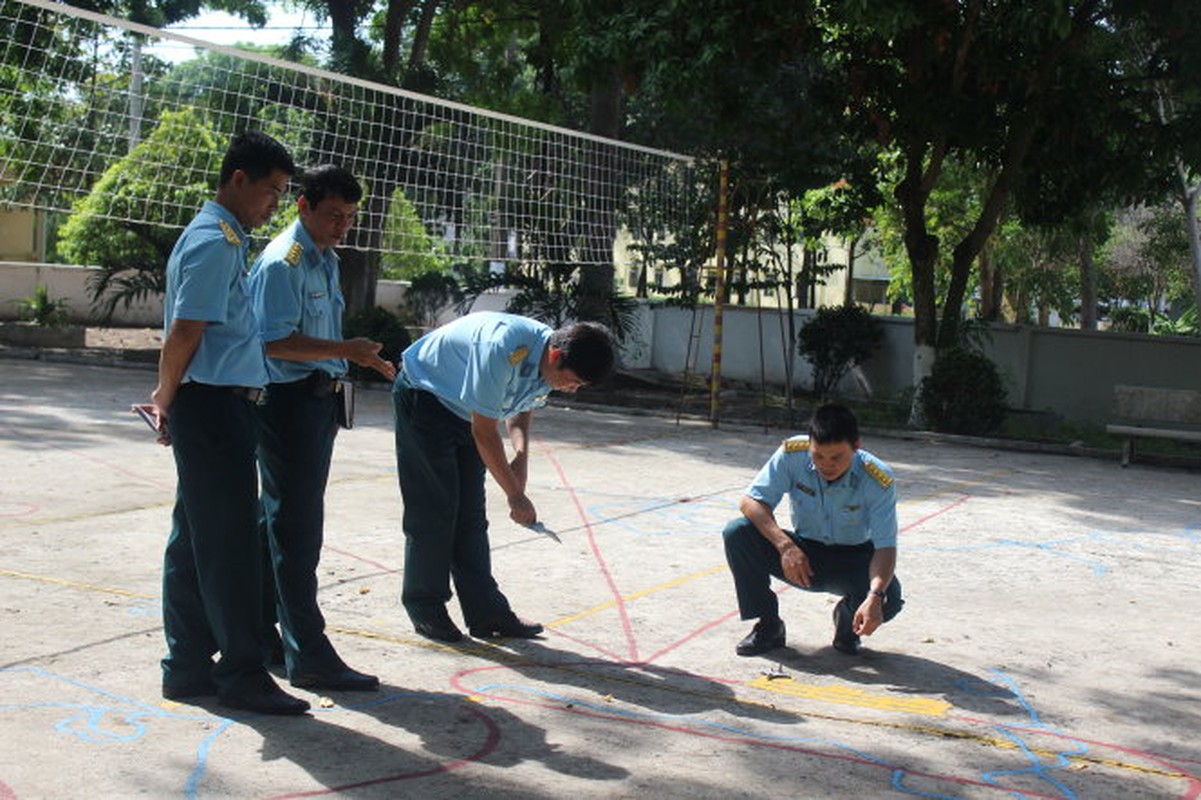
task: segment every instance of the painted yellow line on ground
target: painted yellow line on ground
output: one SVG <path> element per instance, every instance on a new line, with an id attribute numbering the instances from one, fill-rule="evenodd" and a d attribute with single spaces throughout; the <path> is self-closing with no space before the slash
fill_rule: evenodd
<path id="1" fill-rule="evenodd" d="M 37 575 L 4 569 L 0 569 L 0 576 L 12 577 L 84 590 L 119 595 L 139 599 L 152 600 L 156 597 L 122 589 L 78 582 L 49 576 Z"/>
<path id="2" fill-rule="evenodd" d="M 621 601 L 627 602 L 668 589 L 673 588 L 694 580 L 727 570 L 727 565 L 723 564 L 674 579 L 659 585 L 622 596 Z M 590 615 L 614 608 L 617 604 L 616 599 L 602 603 L 573 615 L 556 620 L 548 624 L 549 627 L 556 627 L 568 624 Z"/>
<path id="3" fill-rule="evenodd" d="M 925 495 L 903 500 L 897 505 L 906 505 L 932 499 L 941 495 L 983 484 L 987 481 L 1014 472 L 1009 468 L 999 468 L 988 473 L 982 478 L 977 480 L 957 482 L 937 489 Z"/>
<path id="4" fill-rule="evenodd" d="M 463 646 L 448 645 L 422 639 L 391 635 L 360 629 L 329 627 L 331 632 L 471 656 L 474 645 L 488 649 L 489 660 L 515 667 L 540 667 L 550 671 L 586 677 L 593 683 L 605 682 L 644 689 L 652 692 L 691 696 L 713 701 L 715 709 L 726 703 L 793 714 L 798 719 L 820 720 L 906 732 L 943 739 L 970 742 L 1002 750 L 1017 750 L 1020 746 L 1012 740 L 973 731 L 877 719 L 864 719 L 812 711 L 789 710 L 763 700 L 735 696 L 713 691 L 687 689 L 668 681 L 645 679 L 633 672 L 622 674 L 531 659 L 487 642 L 471 642 Z M 792 696 L 876 709 L 905 711 L 924 716 L 945 717 L 952 704 L 928 698 L 896 699 L 844 687 L 820 687 L 803 685 L 789 679 L 763 677 L 743 685 Z M 1088 754 L 1071 754 L 1066 756 L 1077 768 L 1092 765 L 1171 778 L 1185 778 L 1182 772 L 1112 758 L 1103 758 Z M 1032 753 L 1049 758 L 1064 757 L 1063 748 L 1023 744 Z M 472 694 L 468 699 L 483 703 L 504 698 L 484 698 Z M 628 705 L 640 707 L 636 700 L 630 698 Z M 793 689 L 782 688 L 785 682 L 793 684 Z"/>
<path id="5" fill-rule="evenodd" d="M 920 697 L 900 697 L 871 693 L 855 687 L 834 685 L 821 686 L 801 683 L 791 678 L 772 678 L 761 676 L 745 684 L 751 687 L 771 692 L 838 704 L 940 717 L 945 716 L 952 706 L 946 701 Z"/>

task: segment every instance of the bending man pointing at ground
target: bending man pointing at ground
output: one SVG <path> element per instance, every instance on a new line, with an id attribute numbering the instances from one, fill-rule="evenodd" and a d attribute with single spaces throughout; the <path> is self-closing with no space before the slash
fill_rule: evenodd
<path id="1" fill-rule="evenodd" d="M 758 474 L 739 502 L 743 516 L 727 525 L 723 533 L 727 560 L 734 577 L 741 619 L 759 619 L 753 630 L 736 647 L 738 655 L 757 655 L 785 644 L 785 625 L 778 612 L 778 598 L 769 585 L 772 575 L 805 590 L 843 595 L 834 608 L 834 648 L 848 654 L 859 653 L 861 635 L 870 635 L 903 607 L 900 582 L 894 576 L 897 552 L 896 494 L 890 469 L 872 454 L 861 450 L 857 420 L 849 409 L 834 403 L 815 409 L 807 435 L 786 440 Z M 793 532 L 779 527 L 773 511 L 787 492 L 791 503 Z"/>
<path id="2" fill-rule="evenodd" d="M 470 635 L 480 638 L 498 636 L 530 638 L 542 632 L 542 626 L 519 620 L 492 576 L 484 486 L 487 471 L 506 494 L 512 520 L 525 526 L 537 522 L 537 512 L 527 493 L 529 431 L 532 410 L 544 404 L 551 390 L 573 392 L 582 386 L 607 380 L 616 359 L 609 330 L 595 323 L 576 323 L 556 331 L 538 321 L 510 314 L 483 312 L 468 315 L 426 334 L 404 352 L 393 390 L 399 482 L 404 503 L 403 527 L 406 539 L 403 603 L 419 634 L 442 642 L 458 642 L 463 636 L 446 611 L 452 578 Z M 515 453 L 510 461 L 498 427 L 503 419 Z"/>

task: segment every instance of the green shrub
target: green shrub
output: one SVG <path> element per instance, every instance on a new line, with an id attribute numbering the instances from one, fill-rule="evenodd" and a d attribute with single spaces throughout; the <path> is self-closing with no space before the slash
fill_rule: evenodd
<path id="1" fill-rule="evenodd" d="M 984 435 L 997 429 L 1003 421 L 1006 413 L 1006 392 L 999 372 L 994 363 L 981 353 L 962 347 L 954 347 L 939 354 L 930 375 L 922 381 L 920 395 L 921 407 L 927 424 L 936 431 L 972 435 Z"/>
<path id="2" fill-rule="evenodd" d="M 59 327 L 67 324 L 68 320 L 67 303 L 65 299 L 52 299 L 46 286 L 37 284 L 34 295 L 14 301 L 17 305 L 22 318 L 32 322 L 37 325 L 48 327 Z"/>
<path id="3" fill-rule="evenodd" d="M 879 347 L 883 339 L 883 331 L 878 321 L 859 305 L 851 305 L 819 308 L 814 317 L 803 327 L 798 336 L 799 352 L 814 368 L 814 392 L 823 398 L 831 395 L 847 372 L 855 366 L 869 359 Z"/>
<path id="4" fill-rule="evenodd" d="M 427 327 L 435 327 L 438 314 L 442 309 L 459 302 L 463 299 L 463 293 L 453 275 L 439 270 L 429 270 L 413 276 L 404 297 L 402 309 L 416 324 Z"/>
<path id="5" fill-rule="evenodd" d="M 344 338 L 364 337 L 382 343 L 381 357 L 393 363 L 397 362 L 401 354 L 411 342 L 411 338 L 407 330 L 398 317 L 385 309 L 376 306 L 356 313 L 346 319 L 343 326 Z M 350 376 L 356 380 L 383 380 L 382 376 L 373 370 L 350 363 Z"/>

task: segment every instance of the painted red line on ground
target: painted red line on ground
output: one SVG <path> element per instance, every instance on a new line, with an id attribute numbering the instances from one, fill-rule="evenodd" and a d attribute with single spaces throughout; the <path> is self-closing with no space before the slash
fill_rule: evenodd
<path id="1" fill-rule="evenodd" d="M 407 773 L 403 773 L 315 790 L 275 795 L 270 800 L 286 800 L 290 798 L 312 797 L 333 794 L 354 789 L 380 785 L 435 775 L 452 771 L 479 761 L 491 754 L 499 743 L 501 738 L 501 732 L 496 722 L 481 709 L 472 704 L 462 706 L 483 723 L 487 731 L 487 737 L 481 749 L 475 753 L 460 759 L 428 769 Z"/>
<path id="2" fill-rule="evenodd" d="M 609 649 L 587 640 L 580 637 L 574 636 L 556 628 L 546 628 L 547 633 L 554 634 L 587 647 L 612 659 L 617 663 L 626 664 L 631 663 Z"/>
<path id="3" fill-rule="evenodd" d="M 949 511 L 960 505 L 970 499 L 971 495 L 966 494 L 954 502 L 926 516 L 919 519 L 900 529 L 900 532 L 905 532 Z"/>
<path id="4" fill-rule="evenodd" d="M 559 477 L 561 483 L 568 493 L 583 525 L 587 532 L 589 544 L 601 572 L 609 588 L 617 607 L 623 631 L 629 646 L 630 653 L 629 660 L 638 661 L 638 651 L 637 644 L 624 600 L 608 567 L 597 543 L 594 529 L 584 510 L 574 489 L 565 472 L 550 448 L 539 442 L 539 446 L 554 468 Z"/>
<path id="5" fill-rule="evenodd" d="M 979 725 L 1031 734 L 1036 734 L 1085 744 L 1091 746 L 1112 750 L 1140 758 L 1182 774 L 1180 779 L 1188 782 L 1185 791 L 1179 797 L 1183 800 L 1195 800 L 1201 796 L 1201 777 L 1183 769 L 1177 761 L 1168 756 L 1164 756 L 1133 748 L 1046 729 L 991 721 L 968 716 L 950 715 L 947 719 Z"/>
<path id="6" fill-rule="evenodd" d="M 391 567 L 371 559 L 361 556 L 349 551 L 344 550 L 325 544 L 323 549 L 373 566 L 386 573 L 397 573 L 401 568 Z"/>
<path id="7" fill-rule="evenodd" d="M 165 483 L 157 479 L 145 476 L 124 468 L 112 462 L 89 455 L 78 449 L 64 446 L 49 440 L 39 440 L 40 444 L 48 446 L 58 451 L 72 455 L 99 465 L 111 471 L 118 472 L 136 480 L 154 487 L 174 491 L 176 483 Z M 35 437 L 22 431 L 18 431 L 10 427 L 6 427 L 10 435 L 18 436 L 32 441 Z"/>
<path id="8" fill-rule="evenodd" d="M 703 633 L 739 615 L 738 610 L 733 610 L 700 627 L 673 643 L 655 653 L 648 658 L 646 663 L 652 663 L 664 655 Z"/>
<path id="9" fill-rule="evenodd" d="M 0 518 L 13 518 L 23 516 L 27 516 L 36 513 L 40 508 L 35 505 L 23 502 L 19 503 L 12 503 L 10 502 L 6 505 L 18 507 L 18 510 L 6 511 L 0 511 Z M 3 795 L 0 793 L 0 800 L 3 800 Z"/>

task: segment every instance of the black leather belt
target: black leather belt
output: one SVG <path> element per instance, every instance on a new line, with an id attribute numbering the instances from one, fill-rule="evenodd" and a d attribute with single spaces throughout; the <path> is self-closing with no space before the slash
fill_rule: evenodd
<path id="1" fill-rule="evenodd" d="M 257 403 L 262 395 L 262 389 L 253 387 L 218 385 L 190 381 L 181 385 L 179 389 L 192 389 L 213 392 L 226 392 L 240 398 L 245 399 L 252 403 Z"/>
<path id="2" fill-rule="evenodd" d="M 338 391 L 338 383 L 339 379 L 322 370 L 315 370 L 306 377 L 302 379 L 285 383 L 273 383 L 269 385 L 269 391 L 298 391 L 317 397 L 327 397 Z"/>

